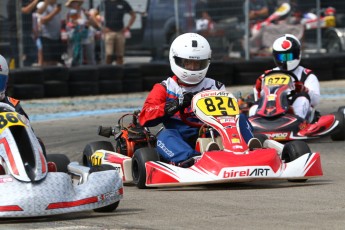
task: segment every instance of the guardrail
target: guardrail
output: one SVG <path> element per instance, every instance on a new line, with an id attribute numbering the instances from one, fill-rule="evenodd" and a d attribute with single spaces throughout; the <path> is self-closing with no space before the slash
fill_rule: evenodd
<path id="1" fill-rule="evenodd" d="M 54 66 L 38 68 L 27 68 L 11 70 L 9 79 L 8 92 L 10 96 L 20 99 L 27 99 L 78 96 L 125 93 L 147 91 L 151 90 L 154 84 L 162 81 L 172 74 L 169 64 L 164 62 L 154 62 L 150 63 L 138 63 L 126 64 L 123 66 L 105 65 L 89 66 L 83 66 L 71 68 Z M 234 85 L 254 85 L 256 78 L 266 70 L 275 67 L 272 58 L 261 58 L 256 60 L 227 62 L 216 61 L 212 61 L 207 75 L 222 82 L 227 86 Z M 304 58 L 300 64 L 314 71 L 320 81 L 345 79 L 345 55 L 337 55 L 335 56 Z"/>

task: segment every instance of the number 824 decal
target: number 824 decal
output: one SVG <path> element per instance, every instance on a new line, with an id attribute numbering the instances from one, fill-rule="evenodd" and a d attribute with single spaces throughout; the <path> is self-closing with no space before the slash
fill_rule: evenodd
<path id="1" fill-rule="evenodd" d="M 239 107 L 236 99 L 231 97 L 221 96 L 214 96 L 212 97 L 208 97 L 199 99 L 196 104 L 197 106 L 205 115 L 210 116 L 234 116 L 239 114 Z"/>

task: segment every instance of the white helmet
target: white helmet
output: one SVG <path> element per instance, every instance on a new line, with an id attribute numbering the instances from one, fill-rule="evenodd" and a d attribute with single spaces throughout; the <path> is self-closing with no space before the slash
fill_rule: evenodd
<path id="1" fill-rule="evenodd" d="M 296 36 L 289 34 L 285 34 L 284 36 L 280 37 L 274 41 L 273 46 L 273 54 L 274 60 L 276 64 L 281 70 L 285 70 L 289 71 L 293 70 L 297 68 L 301 60 L 301 46 L 300 42 Z"/>
<path id="2" fill-rule="evenodd" d="M 172 43 L 170 48 L 169 57 L 170 65 L 173 72 L 182 82 L 187 84 L 194 85 L 200 83 L 204 79 L 208 69 L 210 62 L 211 55 L 211 51 L 210 46 L 207 40 L 202 36 L 198 34 L 194 33 L 186 33 L 177 37 Z M 192 60 L 194 64 L 192 68 L 186 65 L 188 60 Z"/>
<path id="3" fill-rule="evenodd" d="M 2 100 L 4 98 L 7 85 L 9 71 L 7 62 L 5 58 L 1 55 L 0 56 L 0 100 Z"/>

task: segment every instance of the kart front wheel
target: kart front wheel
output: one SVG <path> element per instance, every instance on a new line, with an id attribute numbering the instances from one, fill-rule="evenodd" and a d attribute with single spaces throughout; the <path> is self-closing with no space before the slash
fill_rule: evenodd
<path id="1" fill-rule="evenodd" d="M 56 166 L 57 170 L 57 172 L 61 172 L 68 173 L 68 169 L 67 167 L 70 162 L 70 160 L 66 155 L 62 154 L 54 153 L 56 154 L 47 154 L 47 162 L 54 162 Z"/>
<path id="2" fill-rule="evenodd" d="M 118 201 L 114 203 L 103 207 L 97 208 L 92 211 L 96 212 L 113 212 L 118 206 L 120 202 L 121 201 Z M 89 171 L 90 174 L 94 172 L 98 172 L 110 170 L 115 170 L 115 168 L 113 166 L 109 165 L 100 165 L 98 166 L 92 166 Z"/>
<path id="3" fill-rule="evenodd" d="M 82 160 L 83 165 L 86 166 L 90 167 L 92 165 L 90 159 L 91 159 L 91 155 L 96 151 L 101 149 L 109 151 L 115 152 L 114 146 L 109 142 L 107 141 L 94 141 L 96 142 L 92 142 L 86 145 L 83 151 Z"/>
<path id="4" fill-rule="evenodd" d="M 345 115 L 344 110 L 345 112 L 345 106 L 341 107 L 340 106 L 338 110 L 335 114 L 335 117 L 339 122 L 338 126 L 336 127 L 335 132 L 331 134 L 331 139 L 334 141 L 341 141 L 345 140 Z"/>
<path id="5" fill-rule="evenodd" d="M 149 161 L 157 161 L 159 160 L 159 156 L 157 152 L 154 148 L 145 147 L 143 148 L 137 149 L 134 154 L 132 160 L 132 172 L 133 182 L 139 189 L 143 189 L 146 188 L 146 170 L 145 163 Z"/>
<path id="6" fill-rule="evenodd" d="M 311 151 L 308 145 L 303 141 L 292 141 L 287 143 L 286 143 L 283 149 L 282 154 L 282 160 L 286 163 L 293 161 L 298 158 L 307 153 L 311 153 Z M 287 181 L 296 182 L 304 182 L 308 180 L 306 179 L 292 179 Z"/>

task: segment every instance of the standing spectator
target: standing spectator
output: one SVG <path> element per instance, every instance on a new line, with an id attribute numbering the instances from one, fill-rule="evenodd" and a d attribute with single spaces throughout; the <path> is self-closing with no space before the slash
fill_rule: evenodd
<path id="1" fill-rule="evenodd" d="M 136 17 L 135 13 L 132 8 L 127 1 L 123 0 L 104 0 L 105 19 L 103 31 L 104 35 L 105 43 L 106 61 L 107 65 L 112 63 L 112 57 L 115 50 L 116 58 L 116 65 L 122 65 L 124 56 L 125 48 L 125 38 L 124 34 L 129 31 L 131 27 L 134 22 Z M 130 14 L 130 19 L 127 26 L 125 26 L 123 21 L 125 13 Z"/>
<path id="2" fill-rule="evenodd" d="M 81 40 L 82 46 L 82 50 L 80 51 L 84 54 L 80 57 L 86 60 L 86 64 L 90 64 L 92 65 L 96 64 L 95 57 L 95 35 L 96 31 L 95 27 L 99 25 L 94 21 L 95 19 L 91 17 L 89 17 L 89 13 L 82 7 L 84 0 L 68 0 L 66 4 L 65 5 L 69 8 L 75 10 L 77 15 L 73 15 L 75 19 L 77 16 L 77 21 L 75 20 L 70 18 L 70 14 L 67 14 L 67 15 L 66 19 L 67 23 L 72 21 L 74 20 L 73 24 L 78 23 L 78 27 L 83 27 L 82 30 L 87 33 L 87 36 L 83 37 L 82 42 Z"/>
<path id="3" fill-rule="evenodd" d="M 40 38 L 41 28 L 41 15 L 40 11 L 44 5 L 44 3 L 43 2 L 39 2 L 37 5 L 37 11 L 32 14 L 33 34 L 33 38 L 35 42 L 37 49 L 37 62 L 38 66 L 42 66 L 43 64 L 43 56 L 42 43 Z"/>
<path id="4" fill-rule="evenodd" d="M 87 38 L 88 34 L 88 29 L 85 24 L 85 22 L 81 21 L 80 16 L 77 10 L 73 9 L 71 9 L 68 14 L 68 18 L 67 29 L 69 36 L 68 43 L 70 52 L 72 57 L 72 61 L 71 65 L 74 66 L 78 66 L 83 64 L 83 52 L 82 41 Z"/>
<path id="5" fill-rule="evenodd" d="M 266 19 L 269 15 L 269 9 L 266 0 L 250 0 L 249 3 L 249 18 L 251 22 L 252 23 L 254 24 L 260 21 L 262 21 Z"/>
<path id="6" fill-rule="evenodd" d="M 196 28 L 197 31 L 202 31 L 209 30 L 214 28 L 214 24 L 212 19 L 208 12 L 208 8 L 207 1 L 205 0 L 198 0 L 195 6 Z"/>
<path id="7" fill-rule="evenodd" d="M 35 9 L 40 0 L 20 0 L 22 5 L 21 10 L 17 10 L 16 7 L 17 1 L 13 0 L 8 0 L 7 4 L 8 20 L 10 41 L 11 59 L 14 59 L 16 66 L 19 62 L 19 58 L 24 61 L 24 65 L 30 65 L 35 62 L 36 56 L 35 45 L 32 36 L 32 16 L 31 14 Z M 17 33 L 18 29 L 22 30 L 23 44 L 23 49 L 24 57 L 19 57 L 18 38 Z M 22 28 L 17 27 L 17 12 L 22 12 Z"/>
<path id="8" fill-rule="evenodd" d="M 61 51 L 62 47 L 61 36 L 61 17 L 60 13 L 61 9 L 61 5 L 56 3 L 58 0 L 44 0 L 45 5 L 43 7 L 43 11 L 41 19 L 42 27 L 41 38 L 43 49 L 43 65 L 55 65 L 61 61 Z"/>

